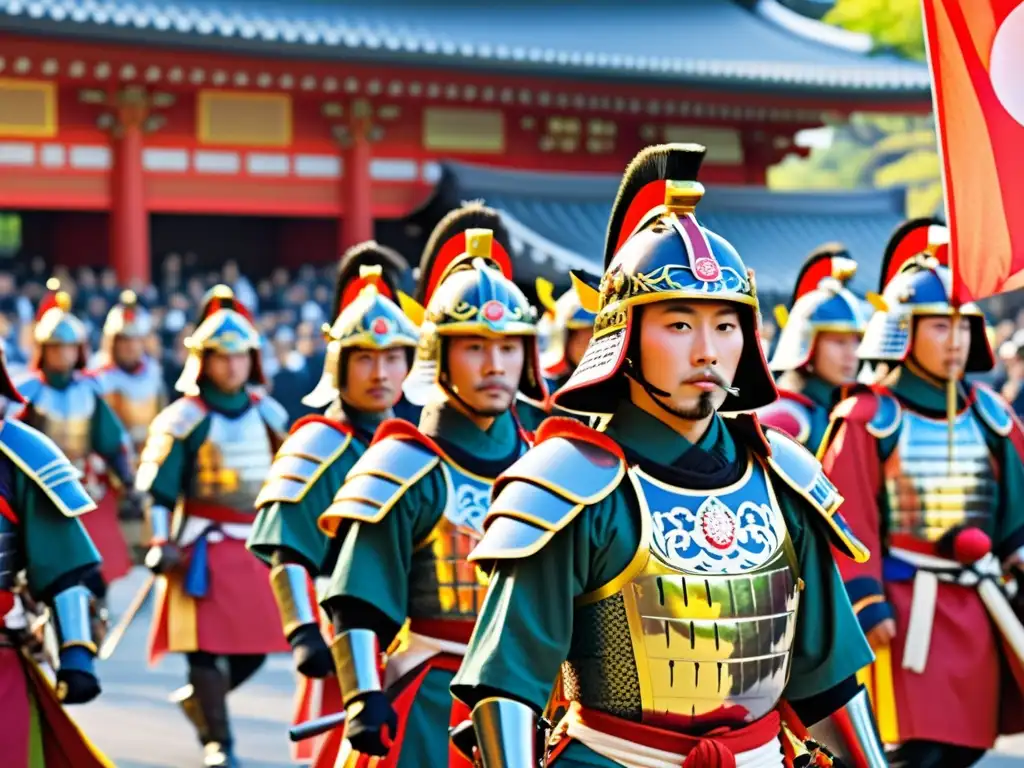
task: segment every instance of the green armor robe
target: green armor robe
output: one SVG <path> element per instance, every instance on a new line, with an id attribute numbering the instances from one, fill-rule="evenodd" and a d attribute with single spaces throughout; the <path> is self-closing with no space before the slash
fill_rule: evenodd
<path id="1" fill-rule="evenodd" d="M 439 462 L 437 450 L 413 439 L 401 440 L 419 453 L 408 464 L 375 467 L 391 474 L 413 466 L 426 473 L 390 498 L 380 499 L 380 512 L 372 518 L 358 519 L 345 502 L 346 488 L 364 472 L 373 472 L 377 454 L 398 438 L 380 438 L 357 464 L 320 524 L 328 529 L 341 523 L 348 525 L 331 581 L 323 595 L 322 605 L 332 615 L 336 634 L 359 628 L 376 628 L 381 647 L 385 649 L 408 619 L 413 637 L 422 634 L 456 644 L 467 642 L 485 588 L 475 576 L 465 581 L 465 558 L 478 539 L 492 480 L 527 450 L 512 412 L 500 414 L 485 433 L 453 406 L 443 402 L 428 404 L 421 414 L 419 432 L 444 453 Z M 433 658 L 407 710 L 398 706 L 401 740 L 391 751 L 400 754 L 395 764 L 401 768 L 447 765 L 447 732 L 453 704 L 448 689 L 455 665 L 435 664 Z M 416 669 L 401 669 L 403 653 L 391 655 L 384 684 L 394 684 L 396 675 L 403 684 L 416 675 Z"/>
<path id="2" fill-rule="evenodd" d="M 489 591 L 462 667 L 453 681 L 452 694 L 472 707 L 485 697 L 500 696 L 529 704 L 538 713 L 544 710 L 563 661 L 576 658 L 578 670 L 587 668 L 589 658 L 597 670 L 597 646 L 615 630 L 608 625 L 607 600 L 583 602 L 579 599 L 611 584 L 627 570 L 641 546 L 641 511 L 629 481 L 621 481 L 597 503 L 587 504 L 540 548 L 516 558 L 495 560 Z M 847 681 L 873 657 L 853 614 L 833 560 L 826 524 L 819 512 L 782 482 L 772 481 L 803 584 L 793 638 L 790 676 L 783 695 L 790 700 L 811 699 Z M 627 456 L 656 465 L 671 465 L 685 455 L 687 464 L 694 460 L 693 445 L 659 420 L 626 401 L 615 412 L 604 433 L 624 449 Z M 745 461 L 750 449 L 736 441 L 726 421 L 717 415 L 695 448 L 719 465 Z M 616 763 L 597 754 L 580 742 L 573 742 L 560 754 L 558 765 L 615 767 Z M 626 676 L 604 680 L 603 687 L 615 697 L 629 698 L 627 691 L 637 691 L 636 668 L 626 660 L 617 669 Z M 639 717 L 639 700 L 622 705 Z"/>

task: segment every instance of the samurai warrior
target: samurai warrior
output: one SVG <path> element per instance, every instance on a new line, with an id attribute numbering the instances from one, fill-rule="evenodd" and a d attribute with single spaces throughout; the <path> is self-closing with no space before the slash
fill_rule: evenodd
<path id="1" fill-rule="evenodd" d="M 324 416 L 314 415 L 298 420 L 278 452 L 267 480 L 255 502 L 259 512 L 248 542 L 249 550 L 271 567 L 270 582 L 280 612 L 282 628 L 291 645 L 299 682 L 295 723 L 342 710 L 332 657 L 322 631 L 330 637 L 329 621 L 322 629 L 316 600 L 311 591 L 315 580 L 332 574 L 341 538 L 329 539 L 317 526 L 318 517 L 327 510 L 353 464 L 364 454 L 381 422 L 392 417 L 418 341 L 418 330 L 397 304 L 397 273 L 403 263 L 398 254 L 371 241 L 349 249 L 340 260 L 335 296 L 336 320 L 324 328 L 327 345 L 326 363 L 319 383 L 303 402 L 313 408 L 328 408 Z M 315 741 L 306 739 L 292 752 L 295 760 L 309 763 L 314 753 Z"/>
<path id="2" fill-rule="evenodd" d="M 103 396 L 127 429 L 137 454 L 142 451 L 147 435 L 149 426 L 168 401 L 160 364 L 146 353 L 145 342 L 152 329 L 151 319 L 147 311 L 140 305 L 134 291 L 123 291 L 118 302 L 109 312 L 104 323 L 101 353 L 97 377 Z"/>
<path id="3" fill-rule="evenodd" d="M 769 404 L 777 395 L 759 340 L 758 302 L 752 275 L 728 241 L 699 224 L 694 214 L 704 190 L 695 177 L 705 151 L 700 145 L 672 144 L 646 148 L 628 166 L 613 207 L 599 287 L 577 280 L 583 305 L 596 313 L 595 332 L 582 361 L 553 401 L 574 413 L 611 415 L 601 432 L 569 419 L 550 418 L 539 430 L 536 446 L 498 479 L 485 523 L 485 535 L 469 559 L 490 575 L 489 592 L 451 693 L 471 709 L 472 732 L 457 728 L 453 741 L 464 751 L 474 750 L 485 768 L 533 768 L 545 751 L 537 728 L 557 677 L 569 708 L 552 732 L 547 762 L 557 766 L 791 766 L 798 746 L 811 766 L 833 764 L 822 742 L 847 765 L 885 766 L 865 693 L 855 673 L 872 658 L 835 568 L 831 547 L 860 562 L 868 556 L 837 513 L 842 500 L 809 451 L 781 431 L 762 429 L 752 414 L 723 417 L 722 412 L 746 412 Z M 797 740 L 784 734 L 780 709 L 786 709 Z"/>
<path id="4" fill-rule="evenodd" d="M 0 749 L 3 765 L 12 768 L 113 768 L 113 764 L 97 751 L 71 720 L 62 705 L 89 702 L 101 693 L 94 666 L 97 649 L 90 620 L 93 596 L 81 582 L 100 566 L 100 557 L 78 517 L 95 510 L 95 503 L 79 480 L 80 474 L 52 441 L 22 421 L 10 417 L 0 422 L 0 714 Z M 57 635 L 56 657 L 47 660 L 56 667 L 56 687 L 45 678 L 31 651 L 38 643 L 23 619 L 24 603 L 30 599 L 47 604 Z M 0 398 L 15 409 L 24 402 L 8 377 L 2 352 L 0 352 Z"/>
<path id="5" fill-rule="evenodd" d="M 1002 733 L 1022 731 L 1019 675 L 1023 644 L 1011 638 L 1023 634 L 1002 590 L 1002 572 L 1020 564 L 1024 543 L 1024 509 L 1014 501 L 1024 495 L 1024 433 L 1007 403 L 983 385 L 962 383 L 962 375 L 987 371 L 994 365 L 981 310 L 974 304 L 953 305 L 948 257 L 948 231 L 934 220 L 918 219 L 902 225 L 891 240 L 883 262 L 881 295 L 868 295 L 876 309 L 867 326 L 858 355 L 888 371 L 877 385 L 863 388 L 837 406 L 822 449 L 824 467 L 846 500 L 851 529 L 877 556 L 864 563 L 839 562 L 849 595 L 877 658 L 867 674 L 882 740 L 897 747 L 890 757 L 892 766 L 957 768 L 974 764 Z"/>
<path id="6" fill-rule="evenodd" d="M 156 576 L 156 603 L 149 642 L 149 663 L 154 664 L 167 652 L 186 654 L 189 684 L 174 694 L 205 747 L 205 766 L 236 765 L 225 697 L 257 671 L 268 653 L 290 651 L 263 564 L 246 552 L 245 543 L 253 527 L 257 494 L 269 474 L 274 455 L 284 440 L 288 417 L 281 405 L 263 393 L 259 335 L 249 314 L 227 286 L 215 286 L 207 296 L 195 331 L 187 341 L 188 357 L 176 387 L 184 396 L 164 409 L 151 426 L 140 461 L 137 488 L 150 497 L 147 514 L 153 538 L 145 562 Z"/>
<path id="7" fill-rule="evenodd" d="M 778 378 L 779 399 L 759 412 L 760 423 L 786 431 L 813 452 L 817 451 L 829 422 L 829 415 L 841 388 L 855 382 L 860 366 L 857 350 L 866 324 L 862 300 L 845 287 L 856 271 L 856 264 L 841 245 L 831 244 L 819 248 L 808 257 L 801 270 L 788 311 L 784 305 L 777 306 L 775 312 L 780 334 L 769 365 Z"/>
<path id="8" fill-rule="evenodd" d="M 466 714 L 453 709 L 448 687 L 468 642 L 486 587 L 466 558 L 478 540 L 493 480 L 525 452 L 528 446 L 511 410 L 518 391 L 542 402 L 545 396 L 537 353 L 534 311 L 512 279 L 508 245 L 495 236 L 496 213 L 472 204 L 447 215 L 432 233 L 421 261 L 420 294 L 427 301 L 425 310 L 409 297 L 402 297 L 407 312 L 422 327 L 417 356 L 404 388 L 411 402 L 424 405 L 418 428 L 399 420 L 384 422 L 367 452 L 358 459 L 319 524 L 328 534 L 343 537 L 338 561 L 322 603 L 333 619 L 335 637 L 331 646 L 347 715 L 344 734 L 353 754 L 339 758 L 338 765 L 367 765 L 373 756 L 385 756 L 378 766 L 443 766 L 449 764 L 448 727 Z M 382 674 L 380 653 L 391 650 Z M 409 628 L 393 646 L 407 620 Z"/>
<path id="9" fill-rule="evenodd" d="M 131 439 L 122 422 L 103 398 L 101 385 L 95 376 L 85 371 L 88 354 L 87 332 L 84 325 L 71 311 L 71 299 L 54 278 L 48 284 L 49 293 L 39 305 L 34 332 L 35 351 L 27 377 L 18 382 L 18 389 L 25 403 L 21 419 L 51 439 L 84 477 L 85 486 L 98 507 L 81 520 L 102 557 L 102 567 L 90 575 L 88 585 L 102 605 L 106 597 L 107 585 L 128 573 L 132 566 L 131 553 L 119 523 L 117 487 L 129 505 L 139 507 L 142 503 L 134 490 L 135 456 Z"/>
<path id="10" fill-rule="evenodd" d="M 556 300 L 553 285 L 542 277 L 536 280 L 536 292 L 545 312 L 538 325 L 539 333 L 542 326 L 548 325 L 548 344 L 540 356 L 547 389 L 551 393 L 557 391 L 567 380 L 582 358 L 593 332 L 594 314 L 581 307 L 576 290 L 571 288 Z M 528 402 L 518 407 L 517 412 L 525 428 L 533 432 L 552 411 L 550 403 L 538 404 Z M 559 411 L 557 415 L 568 416 L 567 412 Z"/>

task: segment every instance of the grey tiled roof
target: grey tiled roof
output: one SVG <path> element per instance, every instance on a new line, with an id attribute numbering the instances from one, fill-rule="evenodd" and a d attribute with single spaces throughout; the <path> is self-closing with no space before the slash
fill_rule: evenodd
<path id="1" fill-rule="evenodd" d="M 652 81 L 736 84 L 778 89 L 850 90 L 923 95 L 929 87 L 926 66 L 887 55 L 866 55 L 795 34 L 727 0 L 645 0 L 636 4 L 617 0 L 522 2 L 487 4 L 458 0 L 421 1 L 403 0 L 233 0 L 0 0 L 0 29 L 7 28 L 114 39 L 262 51 L 314 57 L 424 63 L 525 72 L 538 71 L 567 75 L 618 77 Z"/>
<path id="2" fill-rule="evenodd" d="M 755 272 L 759 291 L 788 296 L 804 258 L 819 245 L 835 239 L 845 244 L 860 266 L 852 287 L 859 292 L 876 289 L 882 252 L 893 230 L 904 218 L 905 193 L 900 189 L 851 191 L 776 192 L 754 187 L 710 187 L 696 214 L 703 225 L 726 237 Z M 441 185 L 463 200 L 481 199 L 506 214 L 517 250 L 537 261 L 554 262 L 553 269 L 586 268 L 599 273 L 605 233 L 619 177 L 501 171 L 463 164 L 446 164 Z"/>

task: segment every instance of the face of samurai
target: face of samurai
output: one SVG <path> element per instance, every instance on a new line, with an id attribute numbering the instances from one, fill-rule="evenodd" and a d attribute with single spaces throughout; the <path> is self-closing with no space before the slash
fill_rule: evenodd
<path id="1" fill-rule="evenodd" d="M 576 369 L 586 350 L 593 333 L 593 327 L 574 329 L 569 331 L 566 345 L 565 355 L 571 369 Z"/>
<path id="2" fill-rule="evenodd" d="M 525 359 L 525 346 L 523 337 L 452 336 L 448 341 L 446 384 L 452 392 L 475 412 L 485 416 L 496 416 L 508 410 L 514 402 L 523 370 Z"/>
<path id="3" fill-rule="evenodd" d="M 203 375 L 218 389 L 225 393 L 234 393 L 240 391 L 250 379 L 253 364 L 252 353 L 248 351 L 234 353 L 213 352 L 207 353 L 203 365 Z"/>
<path id="4" fill-rule="evenodd" d="M 404 348 L 397 347 L 381 350 L 358 348 L 350 349 L 346 357 L 346 369 L 344 373 L 344 385 L 341 391 L 342 398 L 347 404 L 360 411 L 372 413 L 377 413 L 385 411 L 393 406 L 401 396 L 401 386 L 408 372 L 408 354 Z"/>
<path id="5" fill-rule="evenodd" d="M 861 340 L 861 334 L 852 332 L 821 332 L 816 335 L 814 351 L 811 363 L 812 372 L 832 386 L 837 387 L 853 382 L 856 378 L 860 364 L 857 354 L 857 350 Z"/>
<path id="6" fill-rule="evenodd" d="M 140 337 L 117 335 L 113 343 L 113 355 L 115 364 L 126 371 L 132 371 L 142 362 L 145 345 L 144 339 Z"/>
<path id="7" fill-rule="evenodd" d="M 642 321 L 640 325 L 640 362 L 642 376 L 650 385 L 668 394 L 656 396 L 661 405 L 679 418 L 690 421 L 699 421 L 709 416 L 723 404 L 727 394 L 722 387 L 731 386 L 743 353 L 744 339 L 737 306 L 727 302 L 675 300 L 648 304 L 642 307 Z M 638 382 L 630 380 L 631 397 L 638 403 L 653 397 Z"/>
<path id="8" fill-rule="evenodd" d="M 924 316 L 917 319 L 913 329 L 912 339 L 911 360 L 919 366 L 927 374 L 936 379 L 945 380 L 951 377 L 959 378 L 964 374 L 971 343 L 971 321 L 965 317 L 960 318 L 958 332 L 954 333 L 953 318 L 945 316 Z"/>
<path id="9" fill-rule="evenodd" d="M 60 375 L 70 374 L 75 367 L 79 359 L 80 349 L 78 345 L 72 344 L 43 344 L 41 352 L 41 362 L 43 370 L 49 373 Z"/>

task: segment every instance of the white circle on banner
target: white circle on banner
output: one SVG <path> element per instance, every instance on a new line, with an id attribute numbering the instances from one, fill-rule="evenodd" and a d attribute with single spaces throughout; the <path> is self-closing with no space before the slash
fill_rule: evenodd
<path id="1" fill-rule="evenodd" d="M 1024 45 L 1024 2 L 1014 8 L 1007 16 L 996 32 L 993 42 L 990 59 L 990 77 L 996 96 L 1003 107 L 1018 124 L 1024 125 Z"/>

